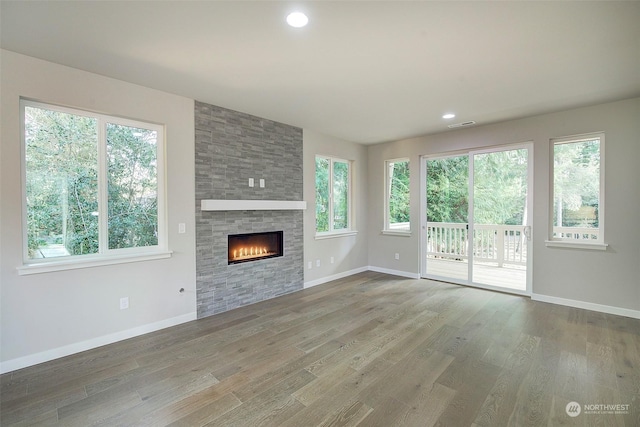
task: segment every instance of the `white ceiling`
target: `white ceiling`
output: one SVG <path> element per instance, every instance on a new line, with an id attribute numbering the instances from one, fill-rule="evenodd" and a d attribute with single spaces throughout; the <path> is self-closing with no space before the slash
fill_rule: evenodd
<path id="1" fill-rule="evenodd" d="M 294 125 L 355 142 L 374 143 L 447 130 L 446 124 L 471 120 L 483 124 L 640 95 L 640 2 L 407 2 L 393 1 L 313 2 L 123 1 L 52 1 L 38 2 L 1 0 L 1 48 Z M 292 10 L 306 11 L 311 22 L 301 30 L 286 26 L 285 15 Z M 451 111 L 458 115 L 451 121 L 442 120 L 441 115 Z"/>

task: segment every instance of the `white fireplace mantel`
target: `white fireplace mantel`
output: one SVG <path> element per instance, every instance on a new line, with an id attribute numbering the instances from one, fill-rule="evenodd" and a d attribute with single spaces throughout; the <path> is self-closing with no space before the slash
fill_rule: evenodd
<path id="1" fill-rule="evenodd" d="M 306 201 L 293 201 L 271 200 L 231 200 L 209 199 L 203 199 L 201 202 L 201 211 L 223 211 L 246 210 L 302 210 L 306 209 Z"/>

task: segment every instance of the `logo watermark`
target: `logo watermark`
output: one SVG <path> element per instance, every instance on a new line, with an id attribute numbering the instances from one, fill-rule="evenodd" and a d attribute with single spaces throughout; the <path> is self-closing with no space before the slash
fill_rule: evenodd
<path id="1" fill-rule="evenodd" d="M 576 417 L 581 414 L 588 415 L 625 415 L 630 413 L 630 404 L 613 403 L 603 404 L 586 404 L 582 405 L 578 402 L 572 401 L 567 404 L 565 408 L 566 414 L 570 417 Z"/>
<path id="2" fill-rule="evenodd" d="M 579 403 L 575 402 L 569 402 L 566 406 L 565 410 L 568 416 L 571 417 L 577 417 L 581 412 L 581 406 Z"/>

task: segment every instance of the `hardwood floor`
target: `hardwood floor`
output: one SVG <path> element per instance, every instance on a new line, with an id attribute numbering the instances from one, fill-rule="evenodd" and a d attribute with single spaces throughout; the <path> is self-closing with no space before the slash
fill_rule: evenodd
<path id="1" fill-rule="evenodd" d="M 414 280 L 367 272 L 289 295 L 10 373 L 1 376 L 1 425 L 74 425 L 277 426 L 507 426 L 589 425 L 640 426 L 640 320 L 531 301 L 525 298 L 425 280 Z M 592 405 L 629 405 L 625 414 L 587 413 Z M 581 404 L 582 414 L 570 418 L 564 410 L 572 400 Z"/>

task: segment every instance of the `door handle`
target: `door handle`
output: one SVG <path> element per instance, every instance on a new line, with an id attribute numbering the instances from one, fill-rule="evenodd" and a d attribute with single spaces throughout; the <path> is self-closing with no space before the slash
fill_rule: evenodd
<path id="1" fill-rule="evenodd" d="M 531 239 L 531 226 L 525 226 L 524 229 L 524 234 L 529 242 Z"/>

